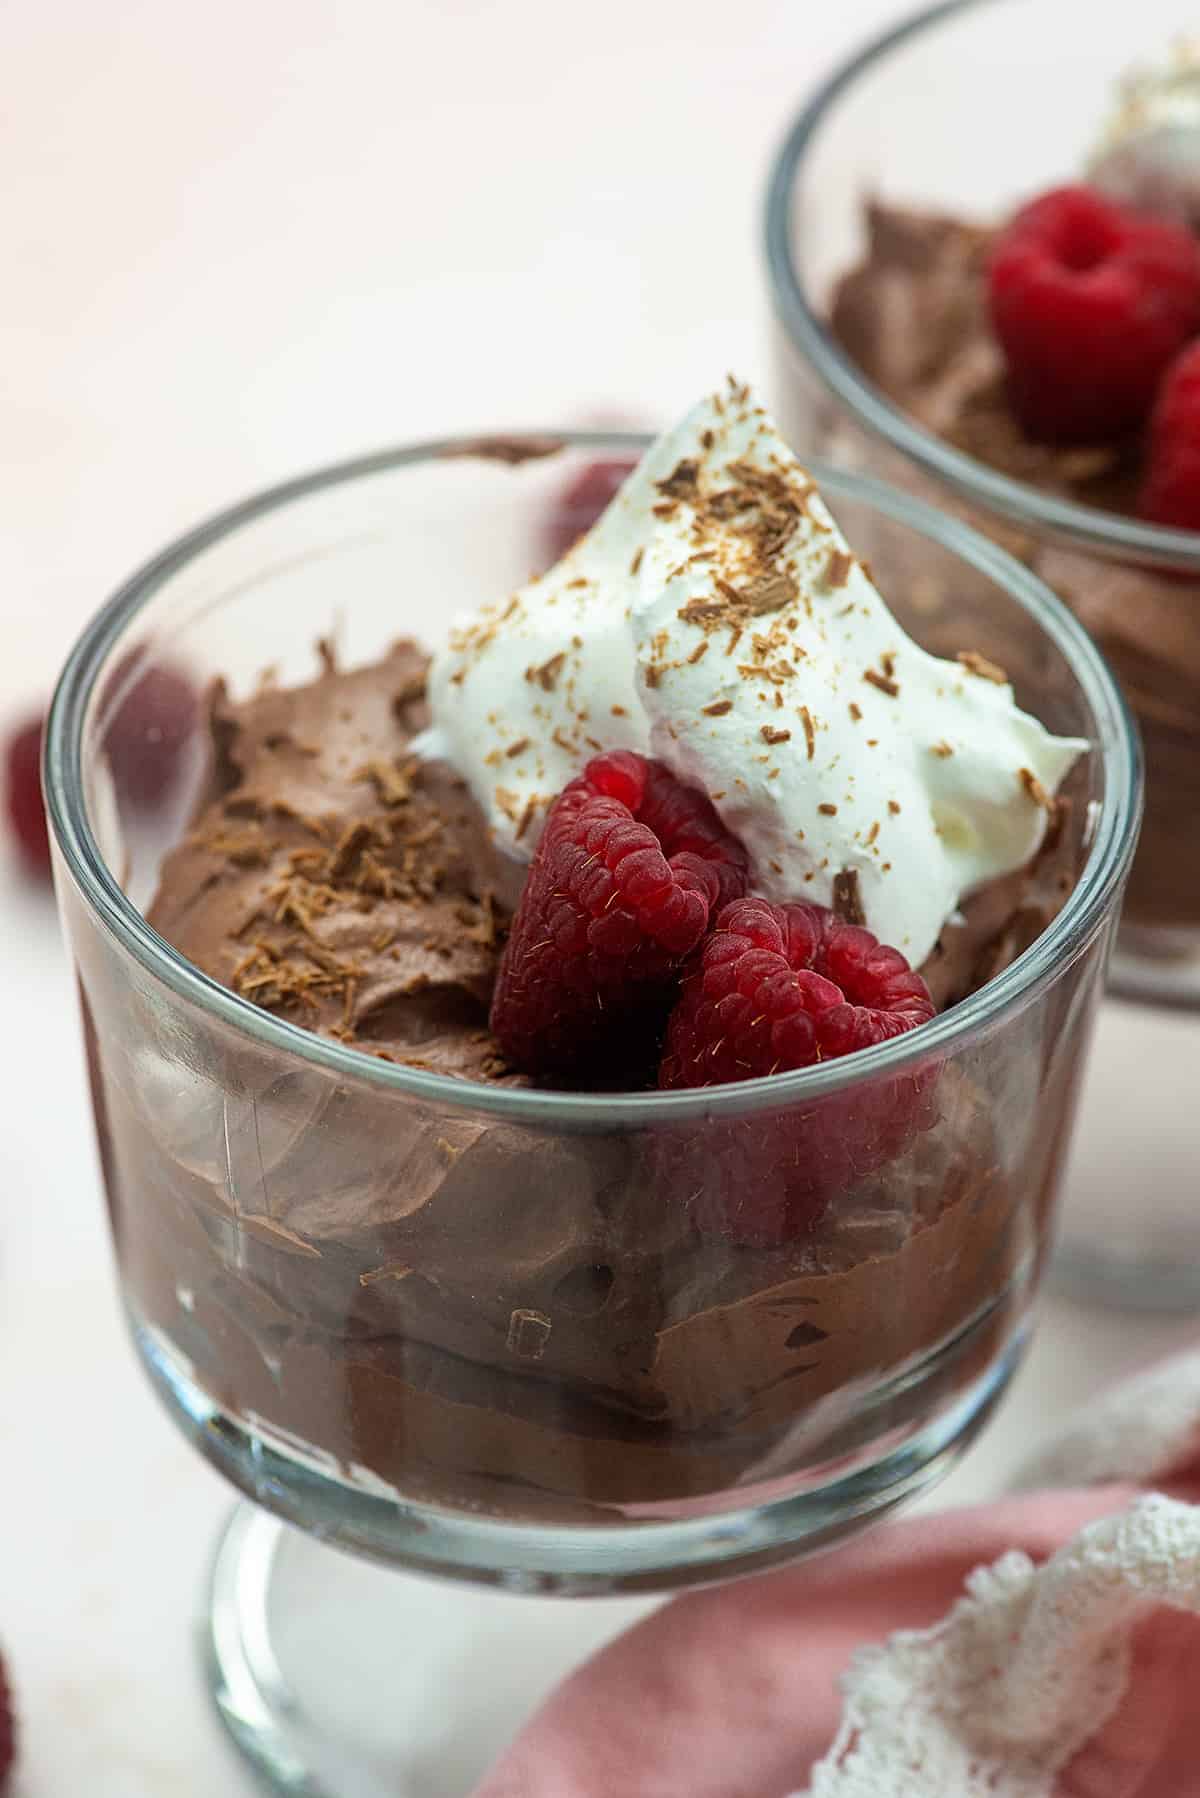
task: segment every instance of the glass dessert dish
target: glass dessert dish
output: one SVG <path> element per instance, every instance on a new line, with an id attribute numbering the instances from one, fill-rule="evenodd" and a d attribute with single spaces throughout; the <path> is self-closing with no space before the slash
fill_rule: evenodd
<path id="1" fill-rule="evenodd" d="M 668 1092 L 571 1092 L 452 1077 L 444 1045 L 483 1039 L 478 959 L 495 924 L 477 877 L 447 874 L 429 941 L 378 933 L 372 953 L 426 956 L 412 1046 L 423 1066 L 366 1053 L 252 1004 L 258 946 L 248 932 L 241 994 L 176 951 L 145 919 L 166 855 L 246 751 L 228 728 L 224 687 L 179 761 L 177 789 L 153 817 L 133 803 L 106 743 L 128 684 L 157 664 L 225 683 L 238 699 L 314 679 L 314 645 L 337 626 L 337 659 L 324 649 L 330 754 L 349 767 L 371 708 L 420 708 L 419 686 L 388 646 L 405 633 L 436 642 L 451 615 L 524 581 L 537 556 L 546 512 L 572 472 L 599 456 L 636 455 L 644 442 L 616 433 L 492 439 L 411 447 L 326 470 L 247 502 L 177 543 L 128 583 L 86 632 L 66 666 L 47 736 L 46 783 L 61 904 L 79 978 L 91 1086 L 124 1300 L 138 1353 L 169 1412 L 204 1455 L 254 1503 L 239 1506 L 214 1563 L 206 1668 L 222 1716 L 245 1754 L 282 1791 L 320 1794 L 464 1791 L 475 1769 L 447 1694 L 501 1680 L 545 1684 L 565 1668 L 541 1611 L 522 1656 L 522 1610 L 490 1630 L 483 1593 L 460 1605 L 462 1630 L 487 1644 L 485 1681 L 459 1634 L 459 1598 L 336 1554 L 528 1595 L 645 1594 L 757 1569 L 861 1529 L 930 1483 L 963 1451 L 1004 1390 L 1051 1236 L 1055 1198 L 1096 1000 L 1139 823 L 1139 760 L 1118 691 L 1089 637 L 1028 570 L 956 522 L 866 476 L 812 471 L 903 626 L 926 648 L 952 655 L 965 646 L 1007 669 L 1019 701 L 1052 730 L 1090 744 L 1065 785 L 1043 914 L 1032 885 L 988 936 L 999 970 L 922 1028 L 847 1059 L 740 1084 Z M 858 1134 L 880 1106 L 919 1100 L 923 1127 L 882 1165 L 867 1163 L 809 1230 L 760 1246 L 695 1233 L 686 1208 L 703 1166 L 801 1119 L 807 1130 Z M 289 794 L 232 829 L 220 852 L 252 868 L 270 808 L 305 830 L 304 763 L 321 745 L 264 726 L 259 747 L 288 759 Z M 346 969 L 312 960 L 314 1005 Z M 364 771 L 388 802 L 387 770 Z"/>
<path id="2" fill-rule="evenodd" d="M 1152 0 L 1144 7 L 1095 9 L 1084 28 L 1071 0 L 960 0 L 931 7 L 866 45 L 835 72 L 797 117 L 771 170 L 766 219 L 766 258 L 778 330 L 772 403 L 792 441 L 879 475 L 972 523 L 1029 565 L 1075 610 L 1113 666 L 1142 733 L 1146 763 L 1145 818 L 1113 965 L 1112 988 L 1123 995 L 1192 1008 L 1200 1003 L 1200 672 L 1200 533 L 1145 522 L 1122 508 L 1128 495 L 1103 448 L 1048 450 L 1013 436 L 1008 412 L 999 420 L 977 398 L 993 377 L 974 320 L 987 236 L 1020 204 L 1062 183 L 1086 182 L 1125 77 L 1163 63 L 1173 43 L 1194 30 L 1195 14 L 1184 0 Z"/>

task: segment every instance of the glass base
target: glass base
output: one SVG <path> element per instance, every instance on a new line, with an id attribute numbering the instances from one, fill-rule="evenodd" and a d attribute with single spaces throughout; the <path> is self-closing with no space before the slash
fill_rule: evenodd
<path id="1" fill-rule="evenodd" d="M 660 1601 L 642 1598 L 564 1605 L 551 1598 L 525 1598 L 383 1570 L 318 1543 L 247 1502 L 240 1502 L 222 1534 L 213 1563 L 202 1642 L 206 1679 L 219 1716 L 240 1751 L 272 1790 L 305 1798 L 465 1798 L 526 1717 L 567 1673 Z"/>
<path id="2" fill-rule="evenodd" d="M 533 1710 L 568 1673 L 661 1601 L 657 1598 L 594 1598 L 584 1604 L 442 1581 L 382 1568 L 329 1546 L 244 1501 L 236 1506 L 214 1556 L 201 1642 L 206 1679 L 220 1720 L 268 1789 L 295 1798 L 465 1798 Z M 850 1534 L 947 1473 L 981 1427 L 1008 1383 L 1025 1343 L 1019 1333 L 1003 1354 L 936 1425 L 875 1470 L 876 1500 L 824 1540 Z"/>

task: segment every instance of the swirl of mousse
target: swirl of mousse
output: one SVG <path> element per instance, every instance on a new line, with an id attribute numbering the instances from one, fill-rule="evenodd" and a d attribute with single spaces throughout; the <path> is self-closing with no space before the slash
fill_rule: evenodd
<path id="1" fill-rule="evenodd" d="M 551 569 L 508 598 L 456 623 L 432 663 L 428 688 L 432 725 L 412 746 L 423 756 L 446 759 L 468 783 L 501 851 L 521 862 L 531 857 L 548 804 L 599 748 L 629 748 L 655 757 L 711 799 L 725 827 L 742 841 L 750 857 L 753 889 L 776 903 L 803 897 L 831 906 L 853 893 L 861 922 L 919 967 L 965 895 L 1028 862 L 1042 843 L 1057 787 L 1087 743 L 1055 737 L 1018 706 L 1003 673 L 973 653 L 952 662 L 927 654 L 902 631 L 826 509 L 814 485 L 749 389 L 731 382 L 654 443 L 595 526 Z"/>

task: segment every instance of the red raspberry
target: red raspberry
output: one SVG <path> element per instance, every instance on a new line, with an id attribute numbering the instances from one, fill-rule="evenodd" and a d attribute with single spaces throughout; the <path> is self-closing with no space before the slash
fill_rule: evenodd
<path id="1" fill-rule="evenodd" d="M 119 797 L 142 809 L 153 809 L 167 797 L 197 716 L 197 696 L 187 676 L 166 663 L 152 666 L 135 681 L 120 700 L 108 726 L 105 742 Z M 110 680 L 114 695 L 124 688 L 135 664 L 132 655 L 119 664 Z"/>
<path id="2" fill-rule="evenodd" d="M 1140 516 L 1160 524 L 1200 530 L 1200 345 L 1193 345 L 1178 357 L 1164 377 L 1150 422 L 1143 482 L 1137 501 Z"/>
<path id="3" fill-rule="evenodd" d="M 689 975 L 669 1025 L 667 1051 L 659 1074 L 662 1087 L 691 1087 L 745 1079 L 801 1068 L 886 1041 L 932 1018 L 935 1012 L 925 983 L 898 951 L 881 945 L 871 933 L 816 905 L 775 906 L 755 896 L 728 905 L 704 944 L 698 968 Z"/>
<path id="4" fill-rule="evenodd" d="M 51 864 L 48 830 L 42 795 L 40 768 L 41 748 L 44 720 L 39 716 L 28 721 L 9 738 L 6 750 L 6 803 L 8 815 L 15 837 L 28 871 L 39 879 L 48 877 Z"/>
<path id="5" fill-rule="evenodd" d="M 746 856 L 739 843 L 725 832 L 707 799 L 677 782 L 665 767 L 631 752 L 617 751 L 594 757 L 551 807 L 502 958 L 492 1004 L 491 1026 L 508 1060 L 523 1072 L 555 1075 L 588 1067 L 631 1084 L 630 1071 L 654 1055 L 683 961 L 703 937 L 711 912 L 746 889 Z"/>
<path id="6" fill-rule="evenodd" d="M 545 523 L 545 544 L 548 565 L 557 562 L 605 511 L 628 475 L 636 465 L 636 457 L 598 459 L 582 468 L 562 493 Z"/>
<path id="7" fill-rule="evenodd" d="M 1161 374 L 1186 341 L 1200 329 L 1200 246 L 1186 229 L 1124 208 L 1091 188 L 1076 186 L 1053 190 L 1023 208 L 1001 234 L 991 254 L 988 277 L 991 318 L 1007 362 L 1009 395 L 1027 435 L 1050 443 L 1113 442 L 1138 429 L 1151 408 Z"/>
<path id="8" fill-rule="evenodd" d="M 686 978 L 669 1024 L 658 1084 L 667 1089 L 740 1081 L 806 1067 L 887 1041 L 932 1019 L 936 1012 L 926 986 L 900 953 L 818 905 L 775 906 L 753 896 L 725 907 Z M 694 1146 L 693 1169 L 672 1171 L 672 1184 L 686 1180 L 695 1222 L 742 1243 L 765 1245 L 783 1242 L 815 1222 L 833 1194 L 888 1163 L 930 1119 L 929 1075 L 901 1076 L 816 1101 L 802 1113 L 764 1113 L 704 1135 Z"/>
<path id="9" fill-rule="evenodd" d="M 4 1664 L 0 1660 L 0 1792 L 6 1791 L 8 1779 L 15 1759 L 15 1725 L 10 1691 L 7 1682 Z"/>

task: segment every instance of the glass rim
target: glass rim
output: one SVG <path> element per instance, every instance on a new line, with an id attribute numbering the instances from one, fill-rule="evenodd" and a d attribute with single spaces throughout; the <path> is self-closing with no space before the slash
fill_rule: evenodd
<path id="1" fill-rule="evenodd" d="M 1097 729 L 1092 751 L 1103 758 L 1105 799 L 1083 871 L 1061 912 L 1025 952 L 981 989 L 918 1030 L 856 1054 L 852 1070 L 841 1060 L 739 1083 L 673 1092 L 581 1093 L 509 1088 L 442 1075 L 382 1060 L 270 1014 L 202 972 L 154 930 L 120 887 L 99 848 L 86 814 L 83 779 L 83 726 L 100 671 L 126 631 L 163 586 L 205 551 L 261 517 L 331 488 L 413 465 L 475 456 L 512 463 L 567 450 L 640 453 L 652 439 L 645 433 L 614 430 L 524 432 L 432 440 L 367 454 L 292 478 L 225 509 L 172 542 L 124 583 L 85 627 L 64 664 L 47 717 L 43 771 L 48 816 L 60 856 L 93 915 L 142 967 L 174 993 L 258 1044 L 340 1076 L 437 1104 L 532 1125 L 604 1128 L 733 1116 L 817 1099 L 943 1056 L 1043 989 L 1086 948 L 1108 915 L 1134 850 L 1141 809 L 1141 750 L 1128 710 L 1097 648 L 1059 600 L 1029 570 L 972 529 L 876 479 L 815 462 L 807 464 L 828 499 L 858 501 L 929 538 L 1004 588 L 1055 644 L 1083 692 Z"/>
<path id="2" fill-rule="evenodd" d="M 833 396 L 891 446 L 960 493 L 1026 529 L 1040 530 L 1112 559 L 1138 559 L 1200 573 L 1200 533 L 1148 523 L 1044 493 L 1031 484 L 1003 474 L 926 430 L 867 380 L 808 301 L 792 255 L 790 224 L 793 187 L 812 143 L 840 98 L 886 59 L 943 22 L 999 0 L 939 0 L 860 44 L 818 87 L 794 119 L 770 166 L 762 217 L 767 274 L 774 311 L 791 344 L 800 351 Z"/>

